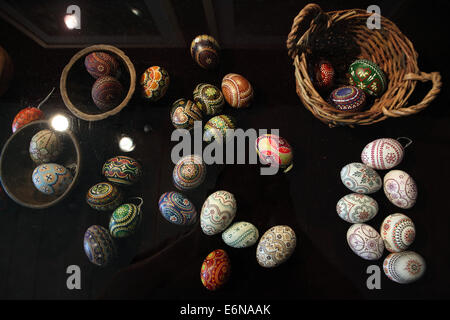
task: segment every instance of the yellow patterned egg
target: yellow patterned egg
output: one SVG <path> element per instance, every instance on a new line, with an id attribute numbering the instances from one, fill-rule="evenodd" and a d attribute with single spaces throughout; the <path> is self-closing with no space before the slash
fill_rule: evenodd
<path id="1" fill-rule="evenodd" d="M 61 137 L 55 132 L 51 130 L 45 129 L 35 134 L 32 138 L 29 147 L 29 152 L 32 160 L 37 164 L 48 163 L 56 161 L 61 153 L 63 145 Z"/>

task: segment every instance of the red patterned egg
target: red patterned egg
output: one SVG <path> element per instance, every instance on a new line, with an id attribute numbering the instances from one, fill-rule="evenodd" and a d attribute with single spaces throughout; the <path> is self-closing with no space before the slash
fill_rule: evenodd
<path id="1" fill-rule="evenodd" d="M 381 138 L 373 141 L 366 145 L 362 152 L 361 157 L 362 162 L 368 166 L 374 169 L 383 170 L 390 169 L 398 165 L 403 159 L 404 153 L 404 149 L 402 145 L 397 140 L 389 138 Z"/>
<path id="2" fill-rule="evenodd" d="M 369 225 L 365 224 L 358 223 L 352 225 L 347 232 L 347 242 L 352 251 L 357 255 L 362 258 L 366 260 L 377 260 L 381 258 L 383 254 L 384 250 L 384 243 L 380 235 L 374 228 Z"/>
<path id="3" fill-rule="evenodd" d="M 105 111 L 111 110 L 120 104 L 124 97 L 124 91 L 123 87 L 119 81 L 115 78 L 110 76 L 102 76 L 96 80 L 92 88 L 91 93 L 93 101 L 100 110 Z"/>
<path id="4" fill-rule="evenodd" d="M 96 79 L 103 76 L 109 76 L 116 77 L 119 69 L 119 65 L 116 59 L 111 55 L 107 53 L 103 52 L 93 52 L 85 57 L 84 64 L 88 73 L 92 75 Z"/>
<path id="5" fill-rule="evenodd" d="M 23 109 L 15 116 L 15 117 L 12 123 L 12 131 L 13 133 L 17 131 L 17 130 L 25 125 L 34 121 L 43 119 L 44 118 L 44 114 L 40 109 L 33 107 L 28 107 Z"/>
<path id="6" fill-rule="evenodd" d="M 130 157 L 124 156 L 117 156 L 106 161 L 102 169 L 102 174 L 111 182 L 121 185 L 131 185 L 137 182 L 140 178 L 142 174 L 142 168 L 139 162 L 134 159 Z"/>
<path id="7" fill-rule="evenodd" d="M 409 217 L 403 214 L 399 213 L 394 213 L 385 218 L 381 226 L 380 233 L 385 245 L 386 249 L 391 252 L 398 252 L 405 251 L 414 241 L 416 232 L 414 223 Z"/>
<path id="8" fill-rule="evenodd" d="M 284 172 L 288 172 L 292 167 L 293 156 L 293 152 L 292 148 L 288 142 L 283 138 L 279 136 L 272 134 L 265 134 L 257 138 L 256 143 L 256 150 L 258 155 L 260 159 L 263 164 L 277 165 L 284 169 Z"/>
<path id="9" fill-rule="evenodd" d="M 163 67 L 157 66 L 152 66 L 146 70 L 142 75 L 140 80 L 140 84 L 142 88 L 142 93 L 143 97 L 147 99 L 152 101 L 156 101 L 162 98 L 165 94 L 168 89 L 170 82 L 170 78 L 169 74 Z"/>
<path id="10" fill-rule="evenodd" d="M 401 284 L 406 284 L 411 283 L 420 279 L 424 275 L 426 268 L 426 263 L 423 257 L 415 252 L 411 251 L 406 251 L 404 252 L 396 253 L 392 253 L 388 255 L 385 259 L 383 263 L 383 270 L 387 277 L 391 280 Z"/>
<path id="11" fill-rule="evenodd" d="M 205 259 L 201 267 L 201 273 L 200 275 L 202 284 L 210 291 L 214 291 L 222 287 L 229 279 L 231 272 L 231 264 L 228 255 L 225 251 L 221 249 L 217 249 L 210 253 Z"/>
<path id="12" fill-rule="evenodd" d="M 328 88 L 332 86 L 334 82 L 335 73 L 334 69 L 332 65 L 329 61 L 325 60 L 321 60 L 315 67 L 314 71 L 315 79 L 315 83 L 316 87 L 320 89 L 324 89 Z"/>
<path id="13" fill-rule="evenodd" d="M 233 73 L 229 73 L 223 78 L 221 88 L 222 88 L 223 96 L 230 106 L 237 108 L 248 107 L 253 99 L 253 89 L 249 81 L 241 75 Z"/>
<path id="14" fill-rule="evenodd" d="M 415 205 L 418 193 L 417 186 L 413 178 L 407 173 L 401 170 L 390 170 L 384 177 L 384 181 L 383 185 L 385 194 L 390 202 L 398 207 L 405 209 L 409 209 Z"/>

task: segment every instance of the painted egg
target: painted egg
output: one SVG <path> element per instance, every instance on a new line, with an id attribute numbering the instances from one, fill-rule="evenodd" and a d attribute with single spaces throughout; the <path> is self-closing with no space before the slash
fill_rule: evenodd
<path id="1" fill-rule="evenodd" d="M 88 55 L 85 58 L 84 64 L 87 71 L 92 76 L 96 79 L 103 76 L 109 76 L 116 77 L 118 73 L 119 68 L 119 64 L 115 58 L 111 55 L 107 53 L 103 52 L 93 52 Z"/>
<path id="2" fill-rule="evenodd" d="M 177 225 L 189 225 L 196 221 L 197 216 L 197 212 L 195 207 L 193 203 L 188 199 L 180 193 L 171 191 L 173 192 L 167 192 L 161 195 L 158 203 L 160 212 L 164 218 L 168 221 Z"/>
<path id="3" fill-rule="evenodd" d="M 378 260 L 382 255 L 384 251 L 384 244 L 382 239 L 379 233 L 373 228 L 366 224 L 362 224 L 358 223 L 352 225 L 347 232 L 347 242 L 350 247 L 355 254 L 362 258 L 366 260 Z"/>
<path id="4" fill-rule="evenodd" d="M 96 80 L 92 88 L 91 94 L 94 102 L 99 109 L 103 111 L 107 111 L 114 108 L 120 104 L 124 97 L 124 91 L 123 87 L 119 81 L 115 78 L 110 76 L 102 76 Z"/>
<path id="5" fill-rule="evenodd" d="M 241 108 L 249 106 L 253 98 L 253 89 L 249 81 L 241 75 L 233 73 L 229 73 L 223 78 L 221 88 L 225 99 L 229 105 L 235 108 Z"/>
<path id="6" fill-rule="evenodd" d="M 139 162 L 134 159 L 130 157 L 124 156 L 116 156 L 106 161 L 102 169 L 102 174 L 111 182 L 116 183 L 120 185 L 131 185 L 137 182 L 140 178 L 142 174 L 142 168 Z"/>
<path id="7" fill-rule="evenodd" d="M 420 255 L 412 251 L 407 251 L 403 252 L 397 253 L 392 253 L 388 255 L 385 259 L 383 263 L 383 268 L 384 272 L 389 279 L 398 283 L 402 284 L 406 284 L 411 283 L 420 279 L 424 274 L 426 270 L 426 264 L 424 258 Z"/>
<path id="8" fill-rule="evenodd" d="M 110 183 L 106 182 L 101 182 L 91 187 L 88 191 L 86 195 L 86 200 L 90 207 L 96 210 L 103 211 L 108 211 L 113 210 L 119 206 L 122 202 L 123 198 L 122 192 L 114 185 Z"/>
<path id="9" fill-rule="evenodd" d="M 226 115 L 220 115 L 212 117 L 204 126 L 203 141 L 210 142 L 214 140 L 219 143 L 223 142 L 225 137 L 225 142 L 232 137 L 231 132 L 228 132 L 227 130 L 236 128 L 236 122 L 234 118 L 230 116 Z"/>
<path id="10" fill-rule="evenodd" d="M 84 251 L 90 262 L 98 266 L 103 267 L 107 266 L 113 263 L 117 256 L 117 250 L 113 240 L 107 229 L 101 226 L 97 225 L 93 225 L 87 229 L 84 235 Z"/>
<path id="11" fill-rule="evenodd" d="M 317 64 L 314 69 L 315 80 L 315 84 L 317 88 L 321 89 L 325 89 L 330 87 L 333 85 L 334 81 L 335 73 L 334 69 L 332 65 L 329 61 L 325 60 L 320 60 Z"/>
<path id="12" fill-rule="evenodd" d="M 339 217 L 346 221 L 350 223 L 363 223 L 369 221 L 377 215 L 379 208 L 378 203 L 374 199 L 369 196 L 362 194 L 357 193 L 353 193 L 345 196 L 340 199 L 337 204 L 336 209 Z"/>
<path id="13" fill-rule="evenodd" d="M 203 204 L 200 216 L 200 224 L 203 232 L 207 235 L 215 235 L 225 230 L 230 225 L 236 214 L 237 206 L 236 200 L 233 194 L 226 191 L 221 190 L 215 192 L 209 196 Z"/>
<path id="14" fill-rule="evenodd" d="M 59 195 L 63 194 L 72 182 L 73 178 L 71 172 L 66 168 L 58 164 L 52 163 L 47 163 L 39 165 L 35 168 L 32 174 L 32 180 L 36 188 L 41 192 L 48 195 Z"/>
<path id="15" fill-rule="evenodd" d="M 37 164 L 47 163 L 52 162 L 57 160 L 62 150 L 62 140 L 60 136 L 55 132 L 51 130 L 45 129 L 35 134 L 32 138 L 30 143 L 29 150 L 30 155 L 33 161 Z"/>
<path id="16" fill-rule="evenodd" d="M 222 233 L 222 238 L 225 243 L 230 246 L 234 248 L 244 248 L 252 246 L 256 243 L 259 237 L 259 233 L 257 228 L 252 224 L 248 222 L 237 222 L 233 224 Z"/>
<path id="17" fill-rule="evenodd" d="M 413 242 L 415 238 L 416 231 L 415 230 L 415 226 L 411 219 L 405 215 L 400 213 L 396 213 L 390 215 L 384 219 L 383 224 L 382 222 L 380 233 L 385 245 L 386 249 L 391 252 L 398 252 L 405 251 Z"/>
<path id="18" fill-rule="evenodd" d="M 352 86 L 345 86 L 333 90 L 330 96 L 330 100 L 332 103 L 338 110 L 350 112 L 355 112 L 359 111 L 364 107 L 366 100 L 366 96 L 364 92 L 356 87 Z"/>
<path id="19" fill-rule="evenodd" d="M 180 190 L 191 190 L 197 187 L 202 184 L 205 179 L 206 175 L 206 166 L 203 161 L 201 157 L 197 155 L 188 155 L 180 159 L 175 166 L 173 172 L 173 181 L 176 188 Z"/>
<path id="20" fill-rule="evenodd" d="M 158 66 L 152 66 L 145 70 L 141 77 L 140 82 L 142 89 L 142 93 L 143 97 L 151 101 L 156 101 L 162 98 L 166 93 L 168 89 L 170 82 L 170 77 L 168 73 L 165 68 Z"/>
<path id="21" fill-rule="evenodd" d="M 381 138 L 373 141 L 366 145 L 362 152 L 361 157 L 362 162 L 368 166 L 374 169 L 383 170 L 390 169 L 398 165 L 403 159 L 404 153 L 404 149 L 402 145 L 397 140 L 389 138 Z"/>
<path id="22" fill-rule="evenodd" d="M 260 161 L 264 164 L 268 164 L 272 166 L 278 166 L 284 169 L 284 172 L 288 172 L 293 166 L 293 150 L 287 140 L 279 136 L 272 134 L 266 134 L 259 136 L 256 140 L 255 145 L 256 151 L 259 157 Z"/>
<path id="23" fill-rule="evenodd" d="M 222 93 L 220 89 L 213 85 L 209 84 L 202 83 L 198 85 L 194 90 L 193 95 L 194 101 L 203 112 L 207 115 L 215 115 L 222 112 L 225 101 Z"/>
<path id="24" fill-rule="evenodd" d="M 115 209 L 111 216 L 109 224 L 109 230 L 111 235 L 116 238 L 125 238 L 130 236 L 135 233 L 140 224 L 141 220 L 141 213 L 139 207 L 132 203 L 128 203 L 120 206 Z"/>
<path id="25" fill-rule="evenodd" d="M 387 85 L 387 81 L 385 75 L 379 66 L 371 61 L 363 59 L 354 61 L 350 66 L 348 78 L 350 84 L 355 86 L 367 93 L 373 96 L 381 96 L 386 89 Z"/>
<path id="26" fill-rule="evenodd" d="M 361 163 L 350 163 L 342 168 L 340 173 L 341 179 L 344 185 L 353 192 L 357 193 L 370 194 L 374 193 L 381 189 L 382 185 L 382 181 L 379 175 L 376 171 L 369 167 Z"/>
<path id="27" fill-rule="evenodd" d="M 190 130 L 194 128 L 194 121 L 202 121 L 203 116 L 202 111 L 199 106 L 190 100 L 182 98 L 174 102 L 170 113 L 171 121 L 175 128 L 180 129 L 186 129 Z"/>
<path id="28" fill-rule="evenodd" d="M 12 123 L 12 131 L 13 133 L 17 131 L 17 130 L 25 125 L 34 121 L 43 119 L 44 118 L 44 114 L 40 109 L 33 107 L 28 107 L 23 109 L 15 116 L 15 117 Z"/>
<path id="29" fill-rule="evenodd" d="M 289 226 L 283 225 L 279 225 L 273 227 L 266 231 L 260 239 L 257 247 L 256 254 L 257 261 L 262 267 L 269 268 L 276 267 L 288 260 L 294 251 L 297 243 L 295 232 Z"/>
<path id="30" fill-rule="evenodd" d="M 207 35 L 198 35 L 191 43 L 190 51 L 192 57 L 197 64 L 201 67 L 205 69 L 213 69 L 217 67 L 219 63 L 220 59 L 220 46 L 216 39 L 211 36 Z"/>
<path id="31" fill-rule="evenodd" d="M 390 202 L 398 207 L 405 209 L 409 209 L 415 205 L 418 193 L 417 187 L 415 182 L 411 176 L 407 173 L 403 171 L 399 170 L 390 170 L 384 177 L 384 192 L 386 196 Z"/>
<path id="32" fill-rule="evenodd" d="M 211 291 L 214 291 L 222 287 L 229 279 L 231 272 L 231 263 L 228 255 L 225 251 L 221 249 L 217 249 L 208 254 L 208 255 L 204 260 L 201 267 L 201 271 L 200 275 L 201 281 L 205 288 Z"/>

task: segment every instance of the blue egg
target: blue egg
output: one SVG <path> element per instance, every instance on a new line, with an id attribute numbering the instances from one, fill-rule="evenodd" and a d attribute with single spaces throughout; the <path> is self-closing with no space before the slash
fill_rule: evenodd
<path id="1" fill-rule="evenodd" d="M 117 256 L 117 250 L 115 246 L 114 242 L 108 230 L 101 226 L 97 225 L 93 225 L 86 230 L 84 237 L 84 251 L 90 262 L 101 267 L 104 267 L 112 264 Z"/>

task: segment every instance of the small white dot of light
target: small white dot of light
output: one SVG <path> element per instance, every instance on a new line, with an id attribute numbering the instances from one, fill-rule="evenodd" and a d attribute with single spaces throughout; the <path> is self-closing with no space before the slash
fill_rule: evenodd
<path id="1" fill-rule="evenodd" d="M 120 149 L 125 152 L 130 152 L 134 150 L 135 146 L 134 142 L 133 141 L 130 137 L 126 136 L 125 136 L 120 139 L 119 144 Z"/>
<path id="2" fill-rule="evenodd" d="M 57 131 L 64 131 L 68 129 L 69 127 L 69 119 L 66 117 L 62 115 L 57 115 L 53 117 L 51 121 L 51 126 Z"/>
<path id="3" fill-rule="evenodd" d="M 78 20 L 76 16 L 72 14 L 67 14 L 69 15 L 65 15 L 64 20 L 65 23 L 68 29 L 73 29 L 77 27 L 78 25 Z"/>
<path id="4" fill-rule="evenodd" d="M 131 9 L 131 10 L 133 14 L 136 14 L 134 15 L 139 16 L 140 15 L 140 11 L 138 9 L 134 8 Z"/>

